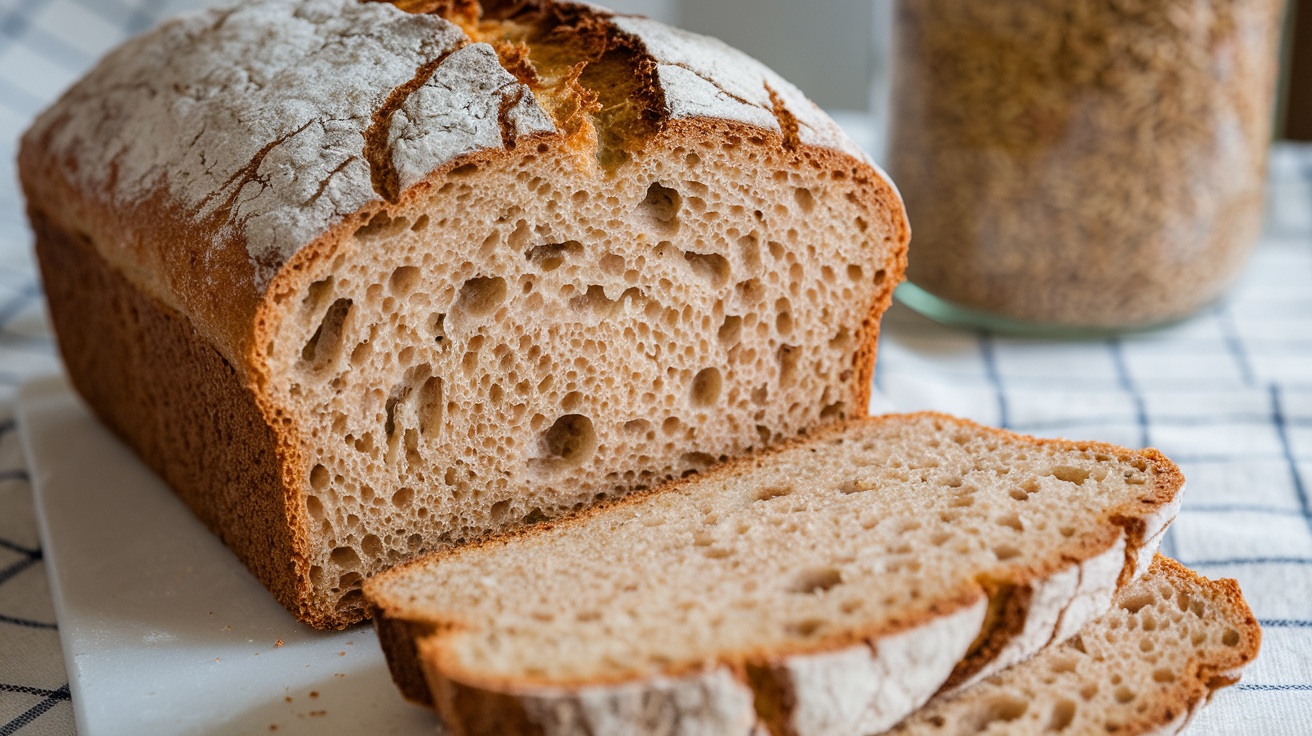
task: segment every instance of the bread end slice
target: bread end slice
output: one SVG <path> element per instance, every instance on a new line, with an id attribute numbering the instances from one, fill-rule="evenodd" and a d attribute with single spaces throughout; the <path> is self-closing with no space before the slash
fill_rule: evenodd
<path id="1" fill-rule="evenodd" d="M 938 698 L 890 732 L 899 736 L 941 736 L 961 734 L 1075 734 L 1079 733 L 1170 734 L 1182 732 L 1216 690 L 1237 683 L 1240 671 L 1257 657 L 1262 631 L 1234 579 L 1208 580 L 1171 559 L 1158 555 L 1145 575 L 1120 591 L 1111 610 L 1064 644 L 1047 649 L 1021 665 L 997 674 L 955 695 Z"/>

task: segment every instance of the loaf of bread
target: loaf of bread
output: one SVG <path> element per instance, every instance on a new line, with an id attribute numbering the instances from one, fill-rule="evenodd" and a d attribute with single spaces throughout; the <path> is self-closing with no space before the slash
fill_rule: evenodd
<path id="1" fill-rule="evenodd" d="M 298 618 L 330 628 L 362 619 L 361 580 L 415 556 L 578 509 L 866 411 L 880 317 L 902 275 L 909 232 L 897 190 L 827 117 L 779 75 L 716 41 L 590 6 L 539 1 L 412 0 L 395 5 L 351 0 L 258 0 L 169 22 L 113 52 L 38 119 L 21 141 L 20 171 L 58 343 L 73 383 L 98 416 L 142 456 Z"/>
<path id="2" fill-rule="evenodd" d="M 1215 690 L 1237 683 L 1242 669 L 1257 657 L 1262 633 L 1235 580 L 1209 581 L 1171 559 L 1158 556 L 1145 576 L 1120 591 L 1112 609 L 1065 643 L 1046 650 L 1024 663 L 952 696 L 939 697 L 890 732 L 895 736 L 1026 736 L 1030 734 L 1113 734 L 1128 736 L 1181 733 Z"/>
<path id="3" fill-rule="evenodd" d="M 757 725 L 785 734 L 867 734 L 891 727 L 943 688 L 967 686 L 1076 633 L 1110 606 L 1114 593 L 1146 570 L 1179 502 L 1183 479 L 1175 465 L 1155 451 L 1023 437 L 939 415 L 919 414 L 856 420 L 581 515 L 430 556 L 374 577 L 364 585 L 394 677 L 407 698 L 436 706 L 446 724 L 460 734 L 747 734 Z"/>

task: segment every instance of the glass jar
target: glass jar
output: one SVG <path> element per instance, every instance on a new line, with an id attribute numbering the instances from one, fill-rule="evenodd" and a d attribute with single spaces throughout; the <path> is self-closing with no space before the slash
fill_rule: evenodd
<path id="1" fill-rule="evenodd" d="M 941 320 L 1024 330 L 1105 331 L 1150 326 L 1182 318 L 1217 297 L 1238 274 L 1260 232 L 1266 156 L 1270 135 L 1284 0 L 898 0 L 895 23 L 891 129 L 887 157 L 891 173 L 905 197 L 913 230 L 908 279 L 898 296 L 910 306 Z"/>

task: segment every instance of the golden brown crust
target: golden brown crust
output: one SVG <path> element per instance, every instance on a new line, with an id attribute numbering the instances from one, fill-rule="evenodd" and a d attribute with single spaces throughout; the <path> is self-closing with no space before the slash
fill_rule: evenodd
<path id="1" fill-rule="evenodd" d="M 30 214 L 36 234 L 36 248 L 61 353 L 73 383 L 95 413 L 177 491 L 180 497 L 237 555 L 286 607 L 304 617 L 313 616 L 304 596 L 306 583 L 298 571 L 299 552 L 281 478 L 285 461 L 276 436 L 232 365 L 181 316 L 135 287 L 102 258 L 83 234 L 68 233 L 34 209 Z"/>
<path id="2" fill-rule="evenodd" d="M 379 610 L 374 610 L 372 617 L 374 625 L 394 682 L 405 698 L 418 704 L 434 707 L 434 701 L 425 677 L 418 649 L 419 642 L 435 632 L 431 626 L 409 620 L 394 618 Z"/>

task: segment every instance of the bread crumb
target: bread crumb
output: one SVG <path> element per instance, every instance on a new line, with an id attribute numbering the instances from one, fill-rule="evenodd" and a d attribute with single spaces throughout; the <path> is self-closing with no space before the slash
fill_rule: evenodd
<path id="1" fill-rule="evenodd" d="M 232 631 L 234 627 L 230 624 L 227 625 L 223 626 L 221 630 L 226 632 L 227 631 Z"/>
<path id="2" fill-rule="evenodd" d="M 316 691 L 310 691 L 309 693 L 309 697 L 312 698 L 317 698 L 320 694 Z"/>
<path id="3" fill-rule="evenodd" d="M 289 695 L 284 697 L 285 701 L 289 703 L 293 702 L 293 698 Z"/>
<path id="4" fill-rule="evenodd" d="M 278 728 L 277 724 L 270 724 L 269 727 L 269 731 L 276 731 Z"/>
<path id="5" fill-rule="evenodd" d="M 317 717 L 326 715 L 326 710 L 316 710 L 308 712 L 311 717 Z"/>
<path id="6" fill-rule="evenodd" d="M 334 673 L 334 677 L 344 677 L 347 675 L 344 673 Z"/>
<path id="7" fill-rule="evenodd" d="M 277 648 L 281 648 L 284 644 L 283 640 L 279 639 L 275 642 L 274 646 Z"/>
<path id="8" fill-rule="evenodd" d="M 340 651 L 339 654 L 339 656 L 345 656 L 346 652 L 344 651 Z"/>

